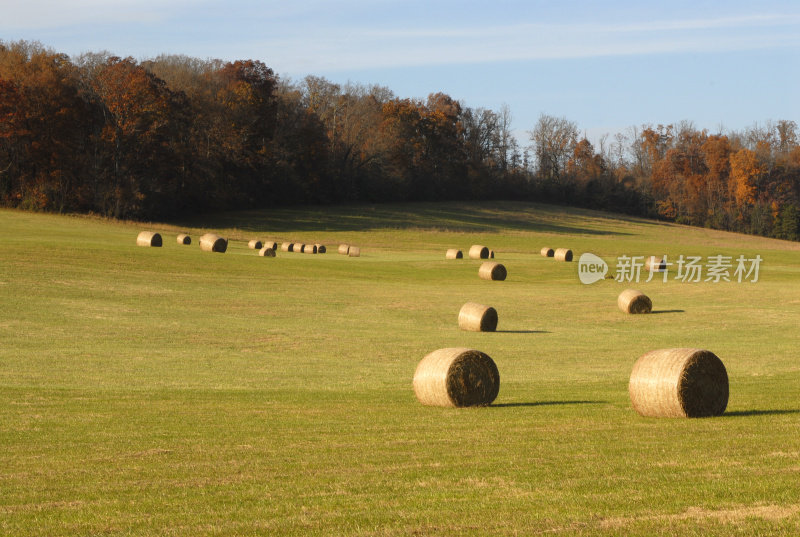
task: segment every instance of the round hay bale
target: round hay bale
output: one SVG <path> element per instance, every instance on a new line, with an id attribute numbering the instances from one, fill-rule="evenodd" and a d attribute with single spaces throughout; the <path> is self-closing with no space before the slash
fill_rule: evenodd
<path id="1" fill-rule="evenodd" d="M 360 257 L 360 247 L 352 246 L 349 247 L 348 256 L 351 257 Z"/>
<path id="2" fill-rule="evenodd" d="M 625 289 L 618 297 L 618 306 L 624 313 L 635 314 L 650 313 L 652 310 L 652 303 L 651 299 L 639 290 L 631 289 Z"/>
<path id="3" fill-rule="evenodd" d="M 648 417 L 709 417 L 723 414 L 727 405 L 729 394 L 729 386 L 727 373 L 723 362 L 711 351 L 689 348 L 653 350 L 640 357 L 634 364 L 629 383 L 629 393 L 633 407 L 640 415 Z"/>
<path id="4" fill-rule="evenodd" d="M 259 250 L 259 256 L 268 257 L 276 257 L 276 255 L 275 250 L 269 247 L 265 246 Z"/>
<path id="5" fill-rule="evenodd" d="M 325 245 L 319 243 L 315 245 L 317 248 L 317 252 L 318 254 L 322 254 L 326 253 L 327 250 Z"/>
<path id="6" fill-rule="evenodd" d="M 178 244 L 185 245 L 190 245 L 191 243 L 191 238 L 189 235 L 185 234 L 179 234 L 176 239 Z"/>
<path id="7" fill-rule="evenodd" d="M 227 239 L 223 238 L 218 235 L 212 233 L 208 233 L 201 236 L 199 240 L 200 247 L 202 251 L 223 253 L 226 251 L 228 243 Z"/>
<path id="8" fill-rule="evenodd" d="M 645 263 L 645 270 L 649 272 L 662 272 L 666 271 L 667 267 L 666 262 L 663 257 L 659 258 L 655 256 L 650 256 Z"/>
<path id="9" fill-rule="evenodd" d="M 494 259 L 495 257 L 495 251 L 490 249 L 489 254 L 489 259 Z"/>
<path id="10" fill-rule="evenodd" d="M 501 281 L 506 279 L 507 275 L 507 271 L 503 264 L 496 262 L 484 262 L 479 269 L 479 275 L 480 279 Z"/>
<path id="11" fill-rule="evenodd" d="M 262 242 L 259 240 L 253 239 L 248 242 L 248 248 L 260 250 L 263 246 Z"/>
<path id="12" fill-rule="evenodd" d="M 413 386 L 416 397 L 422 405 L 450 407 L 487 406 L 495 400 L 499 391 L 499 373 L 495 363 L 488 355 L 476 350 L 465 348 L 445 348 L 434 351 L 423 358 L 416 368 L 413 380 Z"/>
<path id="13" fill-rule="evenodd" d="M 560 248 L 555 250 L 554 255 L 554 259 L 558 261 L 563 261 L 568 262 L 572 261 L 573 257 L 573 253 L 571 249 L 564 248 Z"/>
<path id="14" fill-rule="evenodd" d="M 312 244 L 307 244 L 302 246 L 302 253 L 311 254 L 316 254 L 317 252 L 317 246 Z"/>
<path id="15" fill-rule="evenodd" d="M 292 251 L 295 253 L 302 253 L 304 252 L 305 244 L 299 243 L 301 244 L 295 243 Z"/>
<path id="16" fill-rule="evenodd" d="M 489 259 L 489 248 L 485 246 L 479 245 L 472 245 L 468 253 L 469 258 L 474 259 Z"/>
<path id="17" fill-rule="evenodd" d="M 293 243 L 289 242 L 283 242 L 281 246 L 281 251 L 286 252 L 291 252 L 293 248 Z"/>
<path id="18" fill-rule="evenodd" d="M 274 250 L 272 251 L 277 251 L 278 249 L 278 244 L 277 242 L 268 240 L 269 241 L 265 241 L 262 245 L 262 248 L 268 248 Z"/>
<path id="19" fill-rule="evenodd" d="M 468 302 L 462 306 L 459 312 L 458 319 L 458 324 L 460 329 L 468 331 L 485 332 L 495 332 L 498 322 L 498 315 L 496 310 L 492 307 L 472 302 Z"/>
<path id="20" fill-rule="evenodd" d="M 344 255 L 348 255 L 349 253 L 349 245 L 345 244 L 340 244 L 338 248 L 338 253 Z"/>
<path id="21" fill-rule="evenodd" d="M 545 257 L 554 257 L 554 255 L 555 251 L 551 248 L 547 247 L 543 247 L 540 251 L 541 255 Z"/>
<path id="22" fill-rule="evenodd" d="M 463 253 L 461 250 L 457 249 L 448 249 L 446 252 L 446 259 L 463 259 Z"/>
<path id="23" fill-rule="evenodd" d="M 151 247 L 162 247 L 162 238 L 160 234 L 156 232 L 143 231 L 138 234 L 136 242 L 138 246 Z"/>

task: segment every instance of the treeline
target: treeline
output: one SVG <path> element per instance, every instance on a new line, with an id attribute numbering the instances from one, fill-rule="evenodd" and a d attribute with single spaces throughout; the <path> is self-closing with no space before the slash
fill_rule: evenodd
<path id="1" fill-rule="evenodd" d="M 593 147 L 570 120 L 543 115 L 529 132 L 531 145 L 522 148 L 512 134 L 510 110 L 473 109 L 441 92 L 422 99 L 399 98 L 384 86 L 338 85 L 313 75 L 299 82 L 279 79 L 263 62 L 248 60 L 228 62 L 167 55 L 143 62 L 96 52 L 72 58 L 31 42 L 0 43 L 0 204 L 34 210 L 91 212 L 119 218 L 170 218 L 179 214 L 291 204 L 428 200 L 521 199 L 556 202 L 662 218 L 693 224 L 797 239 L 800 201 L 800 159 L 795 122 L 783 121 L 740 133 L 710 134 L 687 125 L 633 128 Z"/>

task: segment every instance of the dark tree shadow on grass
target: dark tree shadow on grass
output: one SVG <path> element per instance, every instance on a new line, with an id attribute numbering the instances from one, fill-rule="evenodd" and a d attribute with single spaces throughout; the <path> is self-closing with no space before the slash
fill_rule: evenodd
<path id="1" fill-rule="evenodd" d="M 569 400 L 567 401 L 549 401 L 531 402 L 509 403 L 492 404 L 491 407 L 532 407 L 541 406 L 564 405 L 596 404 L 606 404 L 608 401 L 578 400 Z"/>

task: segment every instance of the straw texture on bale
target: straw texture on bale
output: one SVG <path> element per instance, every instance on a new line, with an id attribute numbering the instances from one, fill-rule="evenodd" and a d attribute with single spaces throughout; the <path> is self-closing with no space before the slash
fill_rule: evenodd
<path id="1" fill-rule="evenodd" d="M 547 247 L 543 247 L 540 251 L 541 255 L 545 257 L 554 257 L 554 255 L 555 251 L 551 248 Z"/>
<path id="2" fill-rule="evenodd" d="M 655 256 L 651 256 L 646 259 L 645 265 L 645 270 L 649 272 L 662 272 L 666 271 L 667 266 L 665 261 L 663 258 L 659 258 Z"/>
<path id="3" fill-rule="evenodd" d="M 317 252 L 319 254 L 323 254 L 327 252 L 326 246 L 321 244 L 316 244 Z"/>
<path id="4" fill-rule="evenodd" d="M 303 245 L 302 252 L 302 253 L 311 254 L 316 254 L 317 252 L 317 245 L 307 244 Z"/>
<path id="5" fill-rule="evenodd" d="M 291 252 L 293 248 L 293 243 L 288 242 L 284 242 L 281 246 L 281 251 L 284 252 Z"/>
<path id="6" fill-rule="evenodd" d="M 265 257 L 276 257 L 276 255 L 275 250 L 269 247 L 265 246 L 259 250 L 259 255 Z"/>
<path id="7" fill-rule="evenodd" d="M 463 253 L 461 250 L 457 249 L 448 249 L 446 252 L 446 259 L 462 259 L 463 257 Z"/>
<path id="8" fill-rule="evenodd" d="M 203 251 L 223 253 L 227 250 L 228 241 L 218 235 L 212 233 L 208 233 L 201 236 L 199 241 L 201 250 Z"/>
<path id="9" fill-rule="evenodd" d="M 470 259 L 489 259 L 489 248 L 485 246 L 479 245 L 471 245 L 468 255 Z"/>
<path id="10" fill-rule="evenodd" d="M 348 255 L 349 253 L 349 245 L 345 244 L 340 244 L 338 248 L 338 253 L 342 255 Z"/>
<path id="11" fill-rule="evenodd" d="M 249 241 L 248 246 L 251 249 L 255 249 L 260 250 L 263 246 L 262 242 L 260 240 L 254 239 Z"/>
<path id="12" fill-rule="evenodd" d="M 640 415 L 648 417 L 709 417 L 723 414 L 727 405 L 729 394 L 728 376 L 724 364 L 713 352 L 691 348 L 676 348 L 651 351 L 640 357 L 634 365 L 629 382 L 629 393 L 633 407 Z"/>
<path id="13" fill-rule="evenodd" d="M 499 393 L 499 373 L 495 363 L 488 355 L 476 350 L 465 348 L 443 348 L 435 351 L 424 357 L 417 367 L 413 379 L 413 386 L 415 394 L 420 403 L 431 406 L 452 407 L 487 406 L 492 403 Z"/>
<path id="14" fill-rule="evenodd" d="M 618 297 L 618 306 L 624 313 L 635 314 L 650 313 L 652 310 L 652 303 L 651 299 L 639 290 L 631 289 L 625 289 Z"/>
<path id="15" fill-rule="evenodd" d="M 570 262 L 573 258 L 573 254 L 572 250 L 564 248 L 560 248 L 555 250 L 554 255 L 555 260 L 560 261 Z"/>
<path id="16" fill-rule="evenodd" d="M 460 329 L 468 331 L 485 332 L 495 332 L 498 322 L 498 316 L 497 311 L 493 307 L 471 302 L 468 302 L 462 306 L 459 312 L 458 319 L 458 324 Z"/>
<path id="17" fill-rule="evenodd" d="M 479 269 L 479 275 L 480 279 L 501 281 L 506 279 L 507 275 L 507 271 L 503 264 L 496 262 L 484 262 Z"/>
<path id="18" fill-rule="evenodd" d="M 160 234 L 156 232 L 143 231 L 138 234 L 137 239 L 137 246 L 154 247 L 162 247 L 162 238 Z"/>
<path id="19" fill-rule="evenodd" d="M 360 257 L 360 247 L 352 246 L 350 246 L 348 252 L 348 256 L 351 257 Z"/>
<path id="20" fill-rule="evenodd" d="M 185 245 L 190 245 L 191 243 L 191 238 L 189 235 L 185 234 L 179 234 L 176 239 L 178 244 Z"/>

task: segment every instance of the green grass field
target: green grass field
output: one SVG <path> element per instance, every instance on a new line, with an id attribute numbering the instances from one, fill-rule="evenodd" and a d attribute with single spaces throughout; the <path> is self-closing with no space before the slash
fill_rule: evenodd
<path id="1" fill-rule="evenodd" d="M 576 535 L 799 535 L 800 529 L 800 424 L 800 244 L 625 218 L 594 212 L 517 203 L 467 204 L 454 203 L 285 210 L 228 214 L 166 225 L 0 211 L 0 535 L 18 536 L 133 535 L 447 536 Z M 730 380 L 730 401 L 723 417 L 703 419 L 642 419 L 631 407 L 626 387 L 634 361 L 647 351 L 669 347 L 698 347 L 714 351 L 725 363 Z M 609 279 L 590 286 L 579 283 L 576 263 L 559 263 L 538 255 L 542 245 L 598 254 L 613 265 L 620 255 L 761 255 L 759 282 L 653 282 L 635 284 L 652 298 L 656 314 L 629 316 L 618 311 L 615 298 L 627 285 Z M 493 357 L 502 376 L 499 396 L 491 407 L 463 409 L 428 408 L 417 403 L 410 383 L 417 363 L 435 348 L 473 347 Z M 445 261 L 444 250 L 477 243 L 492 247 L 510 275 L 504 283 L 479 280 L 476 260 Z M 495 306 L 500 317 L 497 333 L 467 333 L 457 328 L 458 309 L 469 300 Z M 246 244 L 252 238 L 326 243 L 329 253 L 315 256 L 279 252 L 276 259 L 258 257 Z M 232 238 L 226 254 L 201 253 L 196 240 L 208 229 Z M 162 232 L 163 248 L 137 248 L 136 234 L 144 228 Z M 362 246 L 362 258 L 349 258 L 335 253 L 340 241 Z M 188 230 L 194 244 L 178 246 L 175 235 Z"/>

